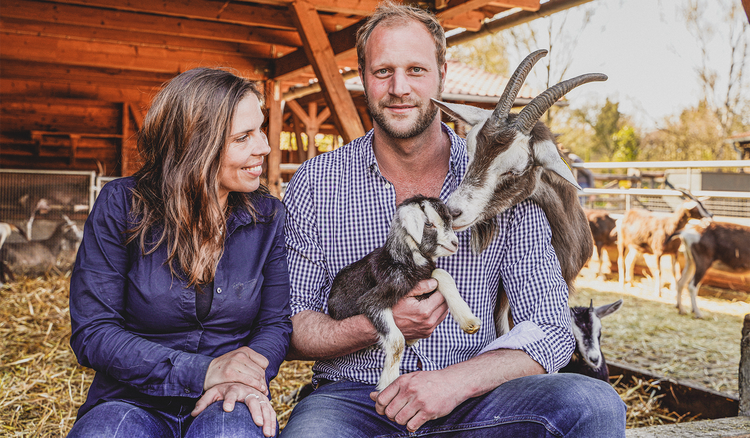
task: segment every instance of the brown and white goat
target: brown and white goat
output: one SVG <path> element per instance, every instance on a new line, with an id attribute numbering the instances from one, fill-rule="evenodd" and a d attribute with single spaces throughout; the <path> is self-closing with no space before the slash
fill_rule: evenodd
<path id="1" fill-rule="evenodd" d="M 602 271 L 604 247 L 610 245 L 616 245 L 617 241 L 616 220 L 610 216 L 609 212 L 605 210 L 601 210 L 583 209 L 587 218 L 599 261 L 597 276 L 601 276 Z"/>
<path id="2" fill-rule="evenodd" d="M 625 283 L 632 284 L 634 266 L 638 253 L 653 254 L 655 258 L 655 262 L 652 268 L 655 279 L 655 291 L 661 298 L 661 258 L 665 255 L 672 255 L 672 275 L 676 279 L 675 267 L 676 263 L 676 255 L 681 243 L 676 239 L 670 240 L 671 236 L 686 225 L 690 219 L 699 219 L 712 216 L 698 200 L 693 198 L 680 206 L 671 216 L 658 216 L 646 210 L 636 209 L 629 209 L 618 224 L 618 273 L 620 286 L 624 291 Z"/>
<path id="3" fill-rule="evenodd" d="M 383 247 L 377 248 L 363 258 L 343 268 L 334 278 L 328 300 L 328 312 L 333 319 L 340 320 L 356 315 L 363 314 L 369 318 L 379 335 L 381 345 L 386 355 L 384 367 L 376 389 L 381 391 L 391 384 L 400 374 L 399 369 L 405 346 L 404 336 L 396 325 L 391 309 L 399 299 L 407 295 L 420 281 L 433 277 L 438 281 L 438 290 L 444 297 L 453 317 L 465 333 L 473 334 L 479 330 L 481 323 L 460 295 L 453 279 L 447 271 L 436 268 L 436 259 L 454 254 L 458 248 L 458 240 L 452 228 L 452 219 L 447 207 L 440 199 L 417 196 L 406 200 L 399 205 L 392 221 L 388 236 Z"/>
<path id="4" fill-rule="evenodd" d="M 681 314 L 685 314 L 681 299 L 683 290 L 686 285 L 690 293 L 692 308 L 695 318 L 702 318 L 702 314 L 697 305 L 697 293 L 706 272 L 712 266 L 716 269 L 738 273 L 750 273 L 750 227 L 735 224 L 710 221 L 703 220 L 696 224 L 690 223 L 675 234 L 682 242 L 682 250 L 685 256 L 685 265 L 677 285 L 677 306 Z"/>
<path id="5" fill-rule="evenodd" d="M 552 243 L 561 266 L 563 277 L 571 290 L 578 273 L 591 256 L 593 244 L 587 220 L 579 203 L 576 191 L 580 189 L 570 169 L 561 157 L 551 132 L 539 119 L 555 102 L 572 89 L 587 82 L 607 80 L 605 74 L 588 74 L 564 81 L 548 89 L 535 98 L 516 115 L 509 113 L 514 101 L 532 67 L 548 51 L 539 49 L 523 60 L 510 79 L 494 111 L 486 110 L 470 106 L 433 101 L 446 113 L 472 126 L 466 137 L 469 164 L 461 184 L 446 203 L 454 217 L 454 229 L 462 230 L 472 226 L 472 246 L 477 253 L 484 250 L 496 234 L 495 216 L 528 198 L 539 204 L 549 221 L 552 233 Z M 510 329 L 508 322 L 509 310 L 501 280 L 499 287 L 496 316 L 498 335 L 505 333 Z"/>

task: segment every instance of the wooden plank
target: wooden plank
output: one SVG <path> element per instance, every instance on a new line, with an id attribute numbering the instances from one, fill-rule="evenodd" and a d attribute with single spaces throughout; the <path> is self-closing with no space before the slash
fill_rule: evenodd
<path id="1" fill-rule="evenodd" d="M 0 77 L 0 101 L 22 97 L 33 98 L 41 97 L 52 98 L 78 98 L 109 102 L 117 102 L 134 101 L 148 103 L 158 87 L 129 88 L 125 87 L 109 87 L 75 82 L 67 83 L 63 81 L 45 81 L 41 79 L 36 81 L 10 80 Z"/>
<path id="2" fill-rule="evenodd" d="M 51 0 L 58 3 L 94 7 L 101 7 L 118 10 L 188 18 L 237 24 L 275 29 L 297 31 L 287 12 L 287 4 L 278 7 L 261 7 L 247 3 L 227 2 L 214 2 L 202 0 L 172 0 L 160 2 L 155 2 L 151 0 L 129 0 L 125 2 L 121 0 Z M 357 21 L 359 19 L 333 15 L 326 15 L 321 17 L 325 28 L 329 31 L 339 30 Z M 340 9 L 339 13 L 350 13 Z"/>
<path id="3" fill-rule="evenodd" d="M 10 33 L 29 34 L 75 39 L 85 41 L 98 41 L 122 44 L 124 43 L 145 46 L 158 47 L 173 50 L 204 51 L 226 54 L 233 56 L 241 55 L 253 58 L 275 58 L 275 53 L 284 52 L 289 53 L 297 48 L 292 46 L 274 45 L 275 51 L 271 51 L 272 45 L 250 44 L 171 35 L 145 32 L 140 32 L 57 23 L 41 22 L 30 20 L 2 17 L 0 21 L 0 30 L 6 31 Z"/>
<path id="4" fill-rule="evenodd" d="M 30 81 L 37 81 L 41 80 L 47 83 L 58 83 L 76 85 L 90 85 L 106 87 L 147 89 L 154 87 L 159 87 L 165 82 L 174 77 L 173 73 L 130 70 L 121 68 L 115 69 L 109 69 L 85 66 L 65 65 L 49 62 L 37 62 L 19 59 L 3 59 L 0 81 L 19 79 Z"/>
<path id="5" fill-rule="evenodd" d="M 281 93 L 279 84 L 275 81 L 266 81 L 266 107 L 268 110 L 268 131 L 267 135 L 271 150 L 268 156 L 266 172 L 267 170 L 268 187 L 272 195 L 281 198 L 281 173 L 280 169 L 281 161 L 281 150 L 280 146 L 282 122 Z"/>
<path id="6" fill-rule="evenodd" d="M 244 76 L 256 80 L 264 78 L 268 63 L 264 60 L 204 52 L 175 52 L 167 49 L 101 42 L 86 42 L 41 36 L 0 33 L 3 40 L 2 59 L 19 60 L 114 69 L 121 68 L 145 71 L 176 74 L 198 66 L 213 67 L 221 66 L 235 68 Z"/>
<path id="7" fill-rule="evenodd" d="M 229 23 L 221 23 L 175 17 L 161 16 L 131 12 L 71 5 L 64 5 L 25 0 L 7 0 L 3 2 L 2 16 L 14 18 L 103 28 L 201 38 L 242 43 L 267 44 L 271 41 L 287 46 L 301 47 L 301 42 L 296 32 L 261 28 Z"/>
<path id="8" fill-rule="evenodd" d="M 723 393 L 689 382 L 655 374 L 648 371 L 619 362 L 607 360 L 610 378 L 619 375 L 623 375 L 625 381 L 631 381 L 632 376 L 642 379 L 659 380 L 660 389 L 656 389 L 657 394 L 664 396 L 659 400 L 662 406 L 681 415 L 689 413 L 693 415 L 701 413 L 701 418 L 715 419 L 736 416 L 739 408 L 739 398 Z"/>
<path id="9" fill-rule="evenodd" d="M 335 61 L 334 54 L 317 13 L 310 3 L 300 0 L 290 5 L 290 10 L 296 21 L 304 46 L 307 57 L 312 62 L 313 68 L 321 84 L 327 105 L 331 108 L 338 128 L 345 142 L 349 142 L 360 136 L 364 135 L 364 130 L 350 94 L 346 88 Z"/>
<path id="10" fill-rule="evenodd" d="M 179 17 L 202 20 L 227 22 L 249 26 L 257 26 L 287 30 L 297 30 L 285 10 L 275 8 L 261 7 L 245 3 L 216 2 L 201 0 L 171 0 L 162 2 L 150 0 L 52 0 L 53 3 L 112 9 L 122 11 Z"/>

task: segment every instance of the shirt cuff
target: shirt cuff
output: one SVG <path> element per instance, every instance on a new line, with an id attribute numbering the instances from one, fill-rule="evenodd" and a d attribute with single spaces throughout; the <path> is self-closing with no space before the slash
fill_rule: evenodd
<path id="1" fill-rule="evenodd" d="M 483 348 L 479 353 L 480 354 L 499 349 L 506 349 L 519 350 L 526 346 L 545 338 L 545 332 L 534 323 L 530 321 L 523 321 L 517 325 L 508 333 L 501 336 Z"/>
<path id="2" fill-rule="evenodd" d="M 188 397 L 199 397 L 203 394 L 203 389 L 208 368 L 213 358 L 205 355 L 181 352 L 172 361 L 174 368 L 172 373 L 174 377 L 173 384 L 182 388 L 183 396 Z"/>

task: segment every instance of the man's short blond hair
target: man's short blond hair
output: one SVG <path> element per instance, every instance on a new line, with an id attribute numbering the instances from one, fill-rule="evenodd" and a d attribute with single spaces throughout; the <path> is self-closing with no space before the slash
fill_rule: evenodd
<path id="1" fill-rule="evenodd" d="M 445 64 L 446 52 L 446 37 L 442 26 L 431 12 L 412 6 L 395 3 L 388 0 L 379 5 L 372 15 L 368 18 L 363 26 L 357 31 L 356 42 L 359 69 L 363 70 L 365 66 L 365 51 L 366 45 L 373 31 L 378 25 L 391 26 L 403 25 L 411 21 L 421 23 L 432 36 L 435 42 L 437 66 L 441 67 Z M 439 68 L 440 75 L 442 80 L 442 68 Z"/>

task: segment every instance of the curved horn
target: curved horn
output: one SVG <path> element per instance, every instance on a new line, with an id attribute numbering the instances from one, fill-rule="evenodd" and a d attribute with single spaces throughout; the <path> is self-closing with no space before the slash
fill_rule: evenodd
<path id="1" fill-rule="evenodd" d="M 604 74 L 598 73 L 589 73 L 559 83 L 551 87 L 533 99 L 519 114 L 515 121 L 515 125 L 523 134 L 528 135 L 533 127 L 542 115 L 558 100 L 563 97 L 566 93 L 580 85 L 593 81 L 605 81 L 609 78 Z"/>
<path id="2" fill-rule="evenodd" d="M 526 78 L 531 70 L 538 60 L 547 55 L 548 51 L 543 49 L 534 52 L 527 56 L 519 65 L 509 80 L 499 101 L 492 115 L 493 120 L 503 120 L 507 117 L 520 90 Z"/>

